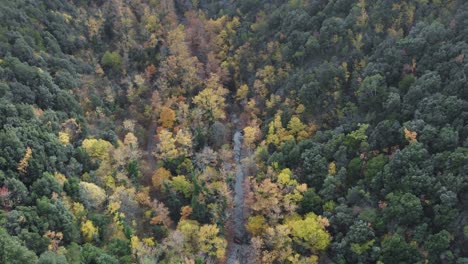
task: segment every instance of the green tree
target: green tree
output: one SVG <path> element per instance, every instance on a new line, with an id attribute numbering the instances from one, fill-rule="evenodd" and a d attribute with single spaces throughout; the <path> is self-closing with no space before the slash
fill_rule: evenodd
<path id="1" fill-rule="evenodd" d="M 366 179 L 366 181 L 370 183 L 378 173 L 382 171 L 385 165 L 388 161 L 388 158 L 383 154 L 379 154 L 368 161 L 365 168 L 364 175 Z"/>
<path id="2" fill-rule="evenodd" d="M 106 69 L 109 69 L 117 73 L 121 70 L 122 64 L 122 58 L 118 52 L 116 51 L 112 52 L 108 51 L 106 51 L 102 58 L 101 62 L 103 67 Z"/>
<path id="3" fill-rule="evenodd" d="M 37 263 L 38 259 L 34 252 L 31 251 L 26 248 L 17 237 L 13 237 L 8 234 L 4 228 L 0 228 L 0 262 L 4 263 L 19 264 L 21 263 L 26 264 L 33 264 Z"/>
<path id="4" fill-rule="evenodd" d="M 323 202 L 320 196 L 318 195 L 317 194 L 313 188 L 306 190 L 303 195 L 303 199 L 299 202 L 300 208 L 297 210 L 302 214 L 306 214 L 310 212 L 316 213 L 317 214 L 321 214 L 322 212 L 322 204 Z"/>
<path id="5" fill-rule="evenodd" d="M 430 257 L 431 263 L 443 263 L 449 259 L 446 259 L 447 256 L 444 256 L 444 252 L 449 249 L 450 243 L 451 242 L 453 238 L 451 234 L 447 231 L 443 230 L 438 233 L 430 236 L 428 240 L 426 242 L 426 247 L 429 253 Z"/>
<path id="6" fill-rule="evenodd" d="M 67 264 L 69 263 L 64 255 L 60 255 L 55 253 L 51 251 L 47 251 L 42 254 L 41 255 L 37 263 L 40 264 Z"/>
<path id="7" fill-rule="evenodd" d="M 387 85 L 384 77 L 378 74 L 377 75 L 369 76 L 364 79 L 361 84 L 357 91 L 358 101 L 360 105 L 364 111 L 377 112 L 381 110 L 383 103 L 386 99 L 387 93 L 388 93 L 387 89 Z"/>
<path id="8" fill-rule="evenodd" d="M 417 263 L 422 260 L 422 258 L 415 245 L 407 243 L 403 237 L 397 234 L 393 234 L 388 236 L 387 238 L 383 240 L 382 245 L 380 260 L 381 261 L 386 264 L 404 264 Z"/>
<path id="9" fill-rule="evenodd" d="M 383 216 L 387 223 L 392 224 L 413 225 L 419 223 L 420 220 L 423 214 L 423 210 L 420 199 L 414 195 L 410 193 L 389 193 L 386 197 L 388 204 L 383 211 Z"/>
<path id="10" fill-rule="evenodd" d="M 193 191 L 193 185 L 187 180 L 185 176 L 174 176 L 169 184 L 177 191 L 181 193 L 187 198 L 189 198 L 191 195 Z"/>

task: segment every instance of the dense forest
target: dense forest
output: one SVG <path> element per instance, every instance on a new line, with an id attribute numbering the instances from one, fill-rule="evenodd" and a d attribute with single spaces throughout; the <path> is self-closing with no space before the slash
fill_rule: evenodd
<path id="1" fill-rule="evenodd" d="M 468 2 L 461 0 L 209 0 L 0 0 L 0 263 L 42 264 L 219 263 L 377 263 L 381 264 L 468 263 L 468 63 L 463 60 L 468 51 Z"/>

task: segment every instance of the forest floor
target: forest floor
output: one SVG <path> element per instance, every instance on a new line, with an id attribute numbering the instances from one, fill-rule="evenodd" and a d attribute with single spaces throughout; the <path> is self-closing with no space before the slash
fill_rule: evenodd
<path id="1" fill-rule="evenodd" d="M 145 139 L 145 146 L 146 148 L 142 156 L 142 166 L 141 164 L 143 178 L 143 182 L 148 185 L 152 185 L 152 178 L 151 180 L 153 174 L 156 169 L 157 165 L 156 159 L 153 153 L 155 149 L 156 145 L 156 141 L 155 134 L 156 136 L 157 122 L 153 120 L 147 130 L 147 134 Z"/>
<path id="2" fill-rule="evenodd" d="M 150 124 L 149 133 L 147 141 L 147 149 L 146 158 L 151 169 L 151 171 L 154 171 L 156 168 L 156 160 L 153 154 L 155 148 L 156 142 L 155 137 L 156 133 L 157 123 L 154 121 Z"/>

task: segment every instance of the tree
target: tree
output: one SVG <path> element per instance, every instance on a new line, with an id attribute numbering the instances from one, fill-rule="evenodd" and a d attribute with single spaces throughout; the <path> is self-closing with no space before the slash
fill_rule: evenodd
<path id="1" fill-rule="evenodd" d="M 264 217 L 260 215 L 256 215 L 258 216 L 253 216 L 249 217 L 248 222 L 246 226 L 247 230 L 254 236 L 256 236 L 261 235 L 263 231 L 265 228 L 266 221 Z"/>
<path id="2" fill-rule="evenodd" d="M 106 69 L 110 69 L 117 73 L 121 70 L 122 64 L 122 58 L 118 52 L 116 51 L 112 52 L 108 51 L 106 51 L 102 58 L 101 62 L 102 66 Z"/>
<path id="3" fill-rule="evenodd" d="M 165 204 L 155 199 L 151 204 L 152 211 L 153 210 L 156 214 L 156 216 L 151 219 L 150 223 L 153 224 L 162 224 L 166 226 L 167 227 L 171 227 L 173 222 L 172 221 L 169 215 L 169 211 Z"/>
<path id="4" fill-rule="evenodd" d="M 170 171 L 169 171 L 163 167 L 159 167 L 154 173 L 152 177 L 152 182 L 154 187 L 159 190 L 162 186 L 164 182 L 169 180 L 172 176 Z"/>
<path id="5" fill-rule="evenodd" d="M 117 264 L 118 262 L 115 258 L 107 254 L 101 249 L 96 247 L 89 243 L 87 243 L 83 245 L 81 253 L 81 258 L 80 263 L 87 264 Z"/>
<path id="6" fill-rule="evenodd" d="M 385 220 L 389 223 L 397 223 L 405 225 L 413 225 L 419 223 L 420 219 L 423 214 L 423 210 L 420 199 L 414 195 L 410 193 L 403 193 L 405 194 L 397 193 L 391 193 L 386 196 L 386 198 L 388 201 L 388 205 L 383 210 L 383 215 Z"/>
<path id="7" fill-rule="evenodd" d="M 182 129 L 178 130 L 175 136 L 171 132 L 166 129 L 162 129 L 157 136 L 159 140 L 154 153 L 155 156 L 164 160 L 167 161 L 175 159 L 181 156 L 187 156 L 191 153 L 192 143 L 192 136 L 189 130 Z"/>
<path id="8" fill-rule="evenodd" d="M 297 140 L 302 140 L 310 136 L 307 130 L 307 125 L 303 124 L 301 120 L 296 116 L 293 116 L 290 120 L 287 127 L 288 127 L 289 131 L 290 134 L 294 135 Z"/>
<path id="9" fill-rule="evenodd" d="M 162 30 L 161 29 L 161 24 L 157 16 L 153 15 L 149 15 L 151 16 L 147 17 L 147 22 L 145 26 L 145 28 L 148 32 L 153 33 L 159 33 L 158 31 Z"/>
<path id="10" fill-rule="evenodd" d="M 47 251 L 42 254 L 41 254 L 39 259 L 37 263 L 40 264 L 67 264 L 69 263 L 64 255 L 60 255 L 55 253 L 51 251 Z"/>
<path id="11" fill-rule="evenodd" d="M 238 88 L 236 95 L 236 100 L 240 101 L 246 99 L 247 99 L 247 97 L 249 92 L 249 88 L 245 83 Z"/>
<path id="12" fill-rule="evenodd" d="M 311 186 L 318 188 L 322 185 L 324 179 L 328 172 L 328 165 L 326 160 L 322 153 L 322 147 L 320 144 L 314 143 L 311 147 L 307 149 L 302 153 L 301 158 L 303 159 L 303 163 L 305 179 L 304 180 Z"/>
<path id="13" fill-rule="evenodd" d="M 38 198 L 43 196 L 50 197 L 54 192 L 57 196 L 57 194 L 61 194 L 62 190 L 61 186 L 54 177 L 54 176 L 49 173 L 45 172 L 42 177 L 34 182 L 31 187 L 31 192 L 33 196 L 34 197 Z"/>
<path id="14" fill-rule="evenodd" d="M 32 156 L 32 149 L 29 147 L 27 147 L 25 153 L 23 157 L 19 163 L 17 169 L 20 173 L 25 174 L 27 173 L 27 169 L 29 164 L 28 163 Z"/>
<path id="15" fill-rule="evenodd" d="M 358 124 L 358 129 L 355 130 L 347 134 L 345 139 L 344 144 L 354 150 L 358 150 L 361 148 L 366 148 L 368 145 L 367 141 L 368 137 L 365 132 L 369 129 L 369 124 Z"/>
<path id="16" fill-rule="evenodd" d="M 376 112 L 382 109 L 383 102 L 386 100 L 387 90 L 387 85 L 384 78 L 378 74 L 377 75 L 367 76 L 362 82 L 357 92 L 358 100 L 360 105 L 364 111 Z"/>
<path id="17" fill-rule="evenodd" d="M 98 229 L 96 228 L 91 220 L 87 220 L 83 222 L 81 226 L 81 231 L 83 235 L 85 242 L 92 242 L 93 240 L 97 238 L 98 233 Z"/>
<path id="18" fill-rule="evenodd" d="M 0 188 L 0 202 L 3 208 L 9 208 L 11 206 L 10 197 L 10 192 L 6 186 L 4 186 Z"/>
<path id="19" fill-rule="evenodd" d="M 212 122 L 218 120 L 222 120 L 226 118 L 224 110 L 225 106 L 225 97 L 228 93 L 228 90 L 223 87 L 219 82 L 219 77 L 215 74 L 211 74 L 210 78 L 208 79 L 206 87 L 199 94 L 193 98 L 193 103 L 202 111 L 204 115 L 208 120 Z"/>
<path id="20" fill-rule="evenodd" d="M 58 137 L 59 141 L 63 144 L 66 145 L 70 143 L 70 137 L 68 133 L 66 132 L 59 132 Z"/>
<path id="21" fill-rule="evenodd" d="M 453 239 L 451 234 L 447 231 L 443 230 L 438 233 L 430 236 L 428 240 L 426 242 L 426 247 L 430 255 L 431 262 L 432 261 L 436 263 L 443 263 L 447 260 L 443 258 L 447 257 L 443 255 L 444 252 L 449 249 L 450 243 Z"/>
<path id="22" fill-rule="evenodd" d="M 257 185 L 254 185 L 254 197 L 255 203 L 250 207 L 255 211 L 267 216 L 271 217 L 277 215 L 281 213 L 280 203 L 283 199 L 282 194 L 278 185 L 267 178 Z"/>
<path id="23" fill-rule="evenodd" d="M 210 256 L 215 256 L 219 259 L 224 258 L 227 243 L 226 240 L 218 236 L 219 234 L 219 228 L 214 225 L 204 225 L 200 227 L 198 238 L 198 242 L 200 246 L 200 250 Z"/>
<path id="24" fill-rule="evenodd" d="M 320 216 L 318 216 L 313 213 L 309 213 L 303 219 L 299 218 L 292 219 L 294 220 L 287 221 L 287 225 L 291 226 L 292 230 L 291 233 L 293 237 L 293 241 L 315 253 L 325 250 L 329 245 L 331 241 L 331 236 L 325 229 L 329 224 L 327 219 Z"/>
<path id="25" fill-rule="evenodd" d="M 119 238 L 114 238 L 109 241 L 108 246 L 108 251 L 111 255 L 120 257 L 120 260 L 126 259 L 126 258 L 130 257 L 131 253 L 130 244 L 128 240 L 118 239 Z M 123 262 L 127 263 L 128 262 L 122 261 Z"/>
<path id="26" fill-rule="evenodd" d="M 8 205 L 13 207 L 20 204 L 24 203 L 29 202 L 31 198 L 27 188 L 20 180 L 14 178 L 10 178 L 5 180 L 5 184 L 7 189 L 3 189 L 4 191 L 8 191 L 8 197 L 7 195 L 8 200 L 6 201 Z"/>
<path id="27" fill-rule="evenodd" d="M 274 120 L 268 124 L 268 133 L 266 137 L 266 141 L 268 144 L 272 144 L 276 146 L 280 146 L 285 142 L 291 140 L 295 139 L 294 138 L 283 126 L 281 115 L 281 112 L 276 114 L 275 113 Z"/>
<path id="28" fill-rule="evenodd" d="M 159 143 L 157 146 L 156 152 L 156 156 L 166 160 L 167 159 L 173 159 L 177 157 L 179 152 L 178 151 L 176 147 L 176 139 L 173 137 L 171 132 L 165 129 L 162 129 L 158 134 Z"/>
<path id="29" fill-rule="evenodd" d="M 67 250 L 66 255 L 67 261 L 71 264 L 76 264 L 80 263 L 81 255 L 81 247 L 77 244 L 74 242 L 73 242 L 65 249 Z"/>
<path id="30" fill-rule="evenodd" d="M 198 222 L 193 220 L 180 220 L 177 226 L 177 230 L 181 232 L 185 239 L 184 240 L 184 248 L 186 252 L 190 252 L 195 253 L 198 249 L 198 238 L 199 238 L 198 234 L 200 227 Z"/>
<path id="31" fill-rule="evenodd" d="M 228 130 L 224 124 L 216 120 L 210 128 L 209 136 L 210 136 L 209 140 L 210 144 L 215 150 L 219 149 L 222 145 L 226 143 L 227 139 Z"/>
<path id="32" fill-rule="evenodd" d="M 109 157 L 109 152 L 112 148 L 112 144 L 109 142 L 105 140 L 101 139 L 86 139 L 82 141 L 82 146 L 91 157 L 94 158 L 101 160 L 107 160 Z"/>
<path id="33" fill-rule="evenodd" d="M 366 165 L 364 175 L 366 179 L 369 183 L 375 178 L 378 173 L 382 171 L 385 165 L 388 161 L 388 159 L 385 155 L 381 154 L 380 154 L 368 161 Z"/>
<path id="34" fill-rule="evenodd" d="M 185 220 L 186 219 L 190 216 L 193 211 L 191 207 L 189 206 L 184 206 L 181 209 L 181 214 L 180 212 L 181 217 L 181 220 Z"/>
<path id="35" fill-rule="evenodd" d="M 4 228 L 0 228 L 0 259 L 2 263 L 22 264 L 32 264 L 37 263 L 38 260 L 34 252 L 30 251 L 24 246 L 22 245 L 20 241 L 17 237 L 13 237 L 8 234 Z"/>
<path id="36" fill-rule="evenodd" d="M 254 125 L 255 126 L 247 126 L 243 129 L 244 133 L 244 138 L 243 136 L 244 143 L 245 145 L 250 147 L 251 146 L 256 142 L 261 135 L 261 134 L 260 130 L 258 126 Z"/>
<path id="37" fill-rule="evenodd" d="M 93 208 L 97 209 L 101 207 L 107 198 L 106 194 L 104 190 L 98 186 L 92 183 L 86 182 L 80 182 L 79 185 L 79 192 L 80 198 L 84 205 L 88 208 Z"/>
<path id="38" fill-rule="evenodd" d="M 416 140 L 417 142 L 417 133 L 413 131 L 411 131 L 406 128 L 404 128 L 404 131 L 405 139 L 411 143 L 415 142 Z"/>
<path id="39" fill-rule="evenodd" d="M 398 234 L 388 235 L 388 237 L 382 241 L 382 248 L 381 252 L 380 259 L 383 263 L 394 264 L 400 263 L 403 264 L 418 263 L 422 259 L 415 245 L 407 243 L 403 237 Z"/>
<path id="40" fill-rule="evenodd" d="M 169 95 L 183 95 L 197 87 L 201 84 L 201 79 L 199 75 L 199 71 L 201 67 L 197 57 L 191 56 L 186 40 L 186 36 L 183 25 L 175 27 L 167 33 L 166 43 L 170 53 L 168 57 L 162 62 L 159 68 L 159 77 L 156 82 L 164 94 Z"/>
<path id="41" fill-rule="evenodd" d="M 397 145 L 403 145 L 404 141 L 404 138 L 401 132 L 401 126 L 399 122 L 395 120 L 385 120 L 378 123 L 374 129 L 370 130 L 371 133 L 369 137 L 369 144 L 372 149 L 383 150 L 385 151 L 387 149 Z"/>
<path id="42" fill-rule="evenodd" d="M 162 127 L 167 128 L 172 128 L 174 123 L 176 119 L 176 114 L 171 108 L 164 106 L 161 111 L 160 116 L 158 121 L 161 125 Z"/>
<path id="43" fill-rule="evenodd" d="M 323 202 L 320 196 L 318 195 L 317 194 L 313 188 L 306 190 L 303 195 L 303 199 L 299 202 L 300 207 L 298 211 L 302 214 L 306 214 L 310 212 L 312 212 L 318 214 L 322 212 L 322 204 Z"/>
<path id="44" fill-rule="evenodd" d="M 175 176 L 177 177 L 173 177 L 170 184 L 175 190 L 183 194 L 185 196 L 183 197 L 189 198 L 191 195 L 193 191 L 193 185 L 187 180 L 185 176 Z"/>

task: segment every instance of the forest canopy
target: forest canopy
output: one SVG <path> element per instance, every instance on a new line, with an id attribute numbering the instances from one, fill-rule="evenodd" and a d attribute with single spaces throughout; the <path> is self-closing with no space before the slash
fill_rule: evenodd
<path id="1" fill-rule="evenodd" d="M 468 51 L 468 2 L 461 0 L 300 0 L 278 1 L 243 0 L 235 1 L 177 0 L 92 1 L 86 0 L 0 0 L 0 263 L 229 263 L 468 263 L 468 64 L 463 60 Z"/>

